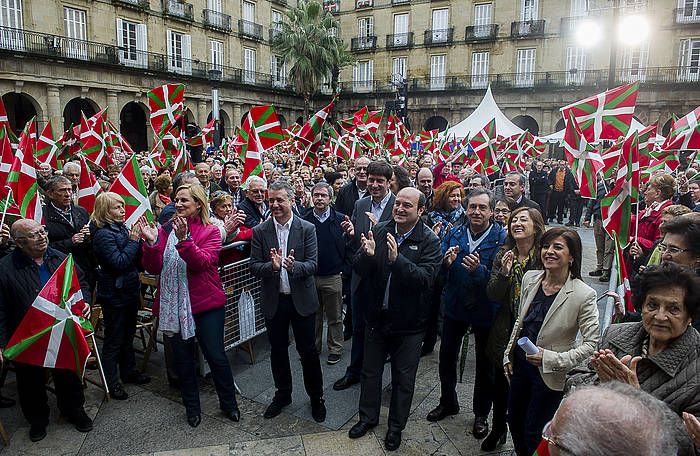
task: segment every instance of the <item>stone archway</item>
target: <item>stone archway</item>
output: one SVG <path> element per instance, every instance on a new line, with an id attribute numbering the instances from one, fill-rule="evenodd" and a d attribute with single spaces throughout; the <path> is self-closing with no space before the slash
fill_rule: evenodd
<path id="1" fill-rule="evenodd" d="M 536 136 L 539 135 L 539 126 L 536 120 L 532 117 L 528 115 L 519 115 L 512 119 L 512 121 L 515 125 L 524 130 L 528 130 L 532 134 Z"/>
<path id="2" fill-rule="evenodd" d="M 673 118 L 669 118 L 663 125 L 660 132 L 658 133 L 662 135 L 662 136 L 667 137 L 669 134 L 671 130 L 673 123 Z"/>
<path id="3" fill-rule="evenodd" d="M 437 129 L 441 132 L 446 130 L 448 125 L 448 121 L 444 117 L 440 116 L 432 116 L 425 121 L 424 126 L 424 130 L 428 131 L 431 130 Z"/>
<path id="4" fill-rule="evenodd" d="M 184 114 L 184 124 L 188 124 L 192 123 L 196 124 L 197 122 L 196 117 L 193 113 L 189 108 L 186 108 Z"/>
<path id="5" fill-rule="evenodd" d="M 148 121 L 147 110 L 145 106 L 138 102 L 133 101 L 125 104 L 120 113 L 120 132 L 132 147 L 133 151 L 140 151 L 149 150 L 147 131 L 147 125 Z"/>
<path id="6" fill-rule="evenodd" d="M 2 96 L 2 100 L 7 112 L 9 126 L 17 136 L 21 133 L 25 126 L 31 119 L 35 117 L 41 119 L 41 106 L 31 96 L 25 93 L 10 92 Z"/>
<path id="7" fill-rule="evenodd" d="M 287 127 L 287 121 L 284 115 L 278 113 L 277 115 L 280 125 L 280 126 L 282 129 L 286 129 Z"/>
<path id="8" fill-rule="evenodd" d="M 88 118 L 96 114 L 100 109 L 98 104 L 92 100 L 87 98 L 76 97 L 69 101 L 66 105 L 63 112 L 64 125 L 63 126 L 65 131 L 75 125 L 79 125 L 83 114 Z"/>

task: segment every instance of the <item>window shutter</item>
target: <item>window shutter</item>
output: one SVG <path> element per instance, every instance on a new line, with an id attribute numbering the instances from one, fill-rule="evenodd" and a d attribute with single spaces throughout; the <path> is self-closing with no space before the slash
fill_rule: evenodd
<path id="1" fill-rule="evenodd" d="M 191 74 L 192 70 L 191 65 L 191 35 L 182 35 L 182 48 L 183 70 L 184 74 Z"/>
<path id="2" fill-rule="evenodd" d="M 147 30 L 147 24 L 137 24 L 136 28 L 137 36 L 137 63 L 140 67 L 144 68 L 148 68 L 148 57 L 147 53 L 148 49 Z"/>

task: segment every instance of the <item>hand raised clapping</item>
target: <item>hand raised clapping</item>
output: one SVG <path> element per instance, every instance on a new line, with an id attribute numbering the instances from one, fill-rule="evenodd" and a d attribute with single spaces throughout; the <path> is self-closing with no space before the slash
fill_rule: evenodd
<path id="1" fill-rule="evenodd" d="M 443 261 L 446 267 L 450 267 L 455 260 L 459 251 L 459 246 L 454 246 L 449 248 L 448 248 L 444 256 Z"/>
<path id="2" fill-rule="evenodd" d="M 373 236 L 373 232 L 371 230 L 366 237 L 363 233 L 361 236 L 361 249 L 364 254 L 368 256 L 374 256 L 376 244 Z"/>
<path id="3" fill-rule="evenodd" d="M 173 220 L 173 229 L 178 240 L 181 241 L 185 240 L 188 234 L 188 229 L 187 220 L 182 217 L 175 217 Z"/>

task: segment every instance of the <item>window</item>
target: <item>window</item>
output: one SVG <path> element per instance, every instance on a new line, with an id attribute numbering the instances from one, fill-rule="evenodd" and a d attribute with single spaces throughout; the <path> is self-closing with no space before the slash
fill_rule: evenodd
<path id="1" fill-rule="evenodd" d="M 174 31 L 168 30 L 167 33 L 168 71 L 180 74 L 191 74 L 191 36 Z"/>
<path id="2" fill-rule="evenodd" d="M 335 13 L 339 12 L 339 0 L 323 0 L 323 6 L 324 10 L 329 11 L 327 12 Z"/>
<path id="3" fill-rule="evenodd" d="M 445 8 L 446 9 L 436 9 L 432 11 L 432 43 L 442 43 L 447 42 L 448 38 L 449 18 L 449 9 Z"/>
<path id="4" fill-rule="evenodd" d="M 358 49 L 364 49 L 370 48 L 373 46 L 374 42 L 373 21 L 373 17 L 370 16 L 358 18 Z"/>
<path id="5" fill-rule="evenodd" d="M 430 83 L 431 90 L 444 90 L 445 86 L 445 55 L 432 55 L 431 58 L 431 64 L 430 69 L 431 73 L 431 85 Z"/>
<path id="6" fill-rule="evenodd" d="M 582 85 L 585 79 L 586 57 L 585 49 L 582 47 L 568 47 L 566 54 L 566 74 L 565 79 L 567 85 Z"/>
<path id="7" fill-rule="evenodd" d="M 700 39 L 687 39 L 681 41 L 679 60 L 679 70 L 678 79 L 680 82 L 699 81 L 700 69 Z"/>
<path id="8" fill-rule="evenodd" d="M 354 65 L 353 84 L 353 92 L 368 92 L 372 90 L 373 72 L 373 60 L 367 60 L 365 61 L 359 61 Z"/>
<path id="9" fill-rule="evenodd" d="M 535 59 L 536 49 L 520 49 L 517 51 L 516 72 L 516 79 L 515 83 L 517 87 L 532 87 L 534 84 L 534 77 Z"/>
<path id="10" fill-rule="evenodd" d="M 247 84 L 255 84 L 256 80 L 256 53 L 255 49 L 248 48 L 244 48 L 244 61 L 243 82 Z"/>
<path id="11" fill-rule="evenodd" d="M 373 0 L 356 0 L 356 8 L 370 7 L 373 6 Z"/>
<path id="12" fill-rule="evenodd" d="M 620 65 L 621 69 L 621 78 L 623 81 L 630 82 L 637 80 L 641 82 L 645 81 L 648 58 L 648 44 L 642 44 L 641 46 L 630 48 L 625 48 L 622 53 Z"/>
<path id="13" fill-rule="evenodd" d="M 678 7 L 676 19 L 676 23 L 685 23 L 700 22 L 700 0 L 678 0 Z"/>
<path id="14" fill-rule="evenodd" d="M 86 24 L 86 15 L 85 11 L 77 9 L 64 7 L 64 19 L 66 42 L 66 47 L 65 51 L 67 56 L 71 58 L 83 59 L 87 59 Z"/>
<path id="15" fill-rule="evenodd" d="M 119 48 L 119 55 L 120 63 L 134 67 L 143 68 L 147 68 L 147 30 L 145 24 L 140 24 L 117 18 L 116 22 L 117 36 L 117 44 Z"/>
<path id="16" fill-rule="evenodd" d="M 521 0 L 521 21 L 530 21 L 538 19 L 538 0 Z"/>
<path id="17" fill-rule="evenodd" d="M 587 16 L 588 12 L 588 0 L 571 0 L 570 12 L 570 16 L 572 17 Z"/>
<path id="18" fill-rule="evenodd" d="M 258 32 L 256 31 L 255 22 L 255 4 L 251 2 L 247 1 L 242 1 L 242 33 L 248 36 L 257 36 Z"/>
<path id="19" fill-rule="evenodd" d="M 281 56 L 273 55 L 271 58 L 271 69 L 272 83 L 273 87 L 283 88 L 286 87 L 286 67 Z"/>
<path id="20" fill-rule="evenodd" d="M 224 47 L 223 42 L 215 40 L 210 40 L 210 69 L 217 69 L 223 72 L 224 60 Z"/>
<path id="21" fill-rule="evenodd" d="M 392 59 L 392 84 L 397 85 L 401 84 L 407 77 L 407 57 L 397 57 Z"/>
<path id="22" fill-rule="evenodd" d="M 279 33 L 281 29 L 281 25 L 283 21 L 283 16 L 281 12 L 276 10 L 272 10 L 271 17 L 271 33 L 272 39 Z"/>
<path id="23" fill-rule="evenodd" d="M 222 7 L 222 0 L 207 0 L 207 3 L 208 9 L 217 13 L 221 13 L 223 12 Z"/>
<path id="24" fill-rule="evenodd" d="M 22 11 L 22 5 L 21 0 L 0 0 L 0 27 L 4 27 L 0 32 L 0 48 L 22 50 L 24 49 L 24 38 L 22 30 L 23 26 Z"/>
<path id="25" fill-rule="evenodd" d="M 483 4 L 478 4 L 474 6 L 474 38 L 486 37 L 489 35 L 490 31 L 491 18 L 492 4 L 490 3 Z"/>
<path id="26" fill-rule="evenodd" d="M 472 56 L 471 85 L 473 89 L 482 89 L 487 88 L 488 84 L 489 60 L 489 52 L 473 52 Z"/>
<path id="27" fill-rule="evenodd" d="M 408 24 L 409 15 L 407 13 L 403 14 L 394 14 L 394 27 L 393 46 L 407 46 L 409 33 Z"/>

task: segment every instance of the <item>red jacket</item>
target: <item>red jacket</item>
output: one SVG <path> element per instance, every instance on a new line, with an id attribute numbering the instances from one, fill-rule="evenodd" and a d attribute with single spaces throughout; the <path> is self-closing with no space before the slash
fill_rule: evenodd
<path id="1" fill-rule="evenodd" d="M 220 230 L 215 225 L 205 225 L 197 218 L 188 219 L 190 238 L 176 244 L 177 251 L 187 265 L 187 277 L 192 313 L 196 314 L 224 306 L 226 299 L 218 269 L 221 240 Z M 157 243 L 151 246 L 144 242 L 142 249 L 143 253 L 142 261 L 144 268 L 151 274 L 161 274 L 163 266 L 163 255 L 170 232 L 165 230 L 161 225 Z M 156 295 L 153 310 L 155 315 L 159 315 L 159 290 Z"/>
<path id="2" fill-rule="evenodd" d="M 459 183 L 461 183 L 458 177 L 450 173 L 446 176 L 443 175 L 442 171 L 445 165 L 445 161 L 436 166 L 433 170 L 433 175 L 434 179 L 433 188 L 435 189 L 445 182 L 449 181 L 453 181 Z"/>
<path id="3" fill-rule="evenodd" d="M 643 212 L 639 212 L 639 217 L 637 241 L 644 250 L 645 252 L 651 248 L 656 240 L 661 239 L 660 225 L 662 221 L 662 213 L 665 208 L 673 204 L 673 203 L 670 199 L 663 202 L 653 209 L 649 208 Z M 634 227 L 635 219 L 636 218 L 632 217 L 632 227 Z"/>

